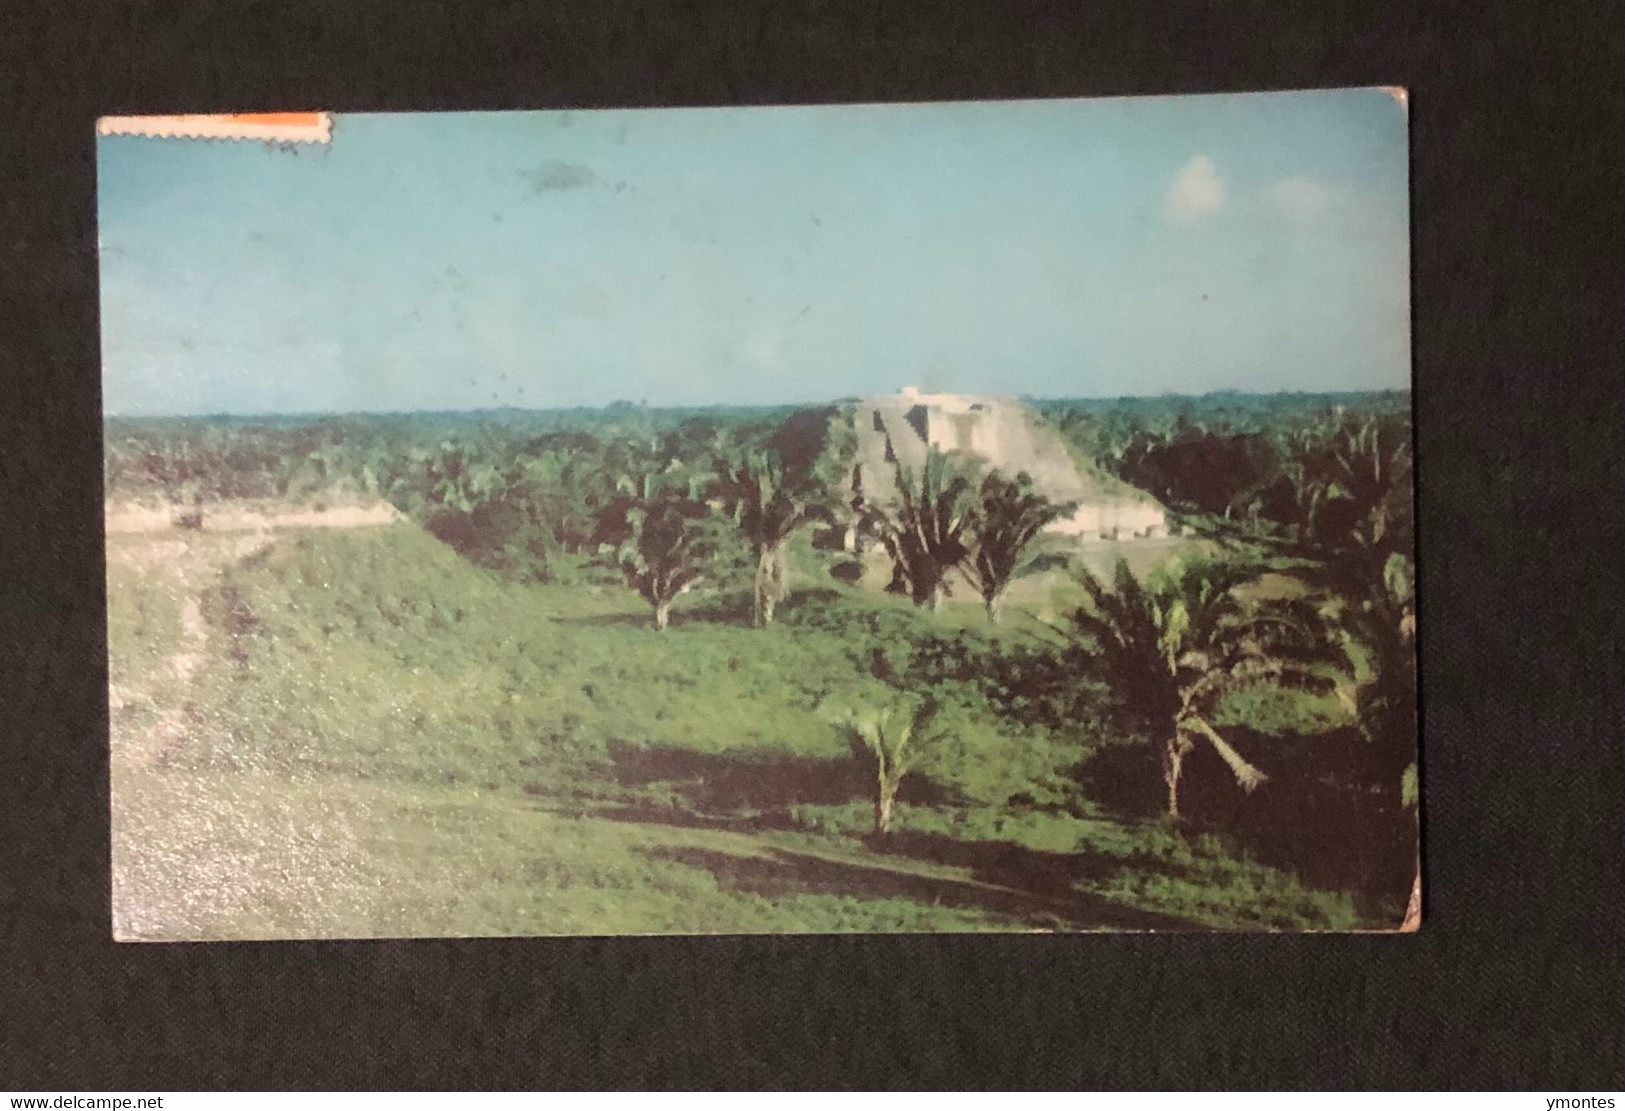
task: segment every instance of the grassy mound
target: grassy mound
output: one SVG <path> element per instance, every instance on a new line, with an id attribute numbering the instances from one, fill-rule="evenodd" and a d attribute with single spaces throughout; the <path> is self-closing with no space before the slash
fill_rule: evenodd
<path id="1" fill-rule="evenodd" d="M 346 936 L 584 932 L 1164 928 L 1342 928 L 1363 924 L 1349 895 L 1313 889 L 1217 836 L 1183 837 L 1155 817 L 1122 816 L 1080 791 L 1076 769 L 1109 743 L 1082 679 L 1061 711 L 1028 698 L 1033 660 L 1017 631 L 995 635 L 954 613 L 935 615 L 801 567 L 778 624 L 760 631 L 730 619 L 730 599 L 697 593 L 681 601 L 670 630 L 655 632 L 634 593 L 614 586 L 513 585 L 471 565 L 411 523 L 380 528 L 292 532 L 226 570 L 200 593 L 209 654 L 192 695 L 207 716 L 163 765 L 120 780 L 128 928 L 148 936 Z M 935 698 L 940 710 L 901 795 L 891 837 L 868 836 L 873 773 L 820 711 L 829 704 L 866 705 L 906 695 Z M 125 619 L 163 629 L 135 600 L 162 582 L 136 575 L 118 585 Z M 212 898 L 199 861 L 236 882 Z"/>

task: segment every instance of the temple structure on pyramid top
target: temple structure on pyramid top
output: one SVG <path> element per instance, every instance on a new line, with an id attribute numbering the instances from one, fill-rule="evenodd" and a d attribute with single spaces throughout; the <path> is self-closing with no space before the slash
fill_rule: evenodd
<path id="1" fill-rule="evenodd" d="M 896 394 L 858 399 L 852 417 L 857 440 L 856 468 L 866 497 L 882 501 L 892 495 L 896 467 L 918 470 L 933 447 L 944 453 L 975 457 L 983 467 L 999 469 L 1010 475 L 1027 472 L 1038 491 L 1055 501 L 1077 503 L 1075 513 L 1051 527 L 1084 541 L 1146 539 L 1168 536 L 1167 511 L 1146 493 L 1106 482 L 1091 468 L 1077 460 L 1062 437 L 1025 404 L 1015 399 L 948 393 L 929 393 L 907 386 Z"/>

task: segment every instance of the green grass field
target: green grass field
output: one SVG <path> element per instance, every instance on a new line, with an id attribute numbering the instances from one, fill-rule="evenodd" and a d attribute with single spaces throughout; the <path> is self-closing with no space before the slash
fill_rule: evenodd
<path id="1" fill-rule="evenodd" d="M 943 711 L 904 785 L 892 834 L 871 836 L 872 773 L 825 718 L 826 707 L 875 705 L 898 695 L 884 675 L 915 673 L 918 645 L 948 643 L 967 653 L 1012 652 L 1041 634 L 1072 599 L 1060 578 L 1023 583 L 997 636 L 963 593 L 937 615 L 826 574 L 822 557 L 798 545 L 793 591 L 772 628 L 750 629 L 733 597 L 696 591 L 678 602 L 671 629 L 656 633 L 638 596 L 619 586 L 514 585 L 472 566 L 411 523 L 378 528 L 285 530 L 254 544 L 202 532 L 109 536 L 110 647 L 114 695 L 114 913 L 119 935 L 131 939 L 705 932 L 1166 929 L 1339 929 L 1392 926 L 1347 890 L 1315 888 L 1216 832 L 1182 831 L 1090 788 L 1097 770 L 1136 742 L 1110 734 L 1091 713 L 1054 725 L 1018 721 L 985 690 L 939 682 Z M 1306 732 L 1337 725 L 1337 706 L 1287 695 L 1231 708 L 1235 720 Z M 1171 546 L 1149 546 L 1141 558 L 1165 558 Z M 199 666 L 176 668 L 175 655 L 191 653 Z M 186 623 L 188 597 L 203 625 Z"/>

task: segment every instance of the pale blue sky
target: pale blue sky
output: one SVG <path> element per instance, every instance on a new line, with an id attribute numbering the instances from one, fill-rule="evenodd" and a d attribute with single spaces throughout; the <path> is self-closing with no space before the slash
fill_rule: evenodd
<path id="1" fill-rule="evenodd" d="M 1166 98 L 778 108 L 335 116 L 331 145 L 280 149 L 260 143 L 100 137 L 98 154 L 105 406 L 109 415 L 595 406 L 622 399 L 665 405 L 809 403 L 905 386 L 1042 396 L 1403 388 L 1410 384 L 1405 109 L 1382 89 Z"/>

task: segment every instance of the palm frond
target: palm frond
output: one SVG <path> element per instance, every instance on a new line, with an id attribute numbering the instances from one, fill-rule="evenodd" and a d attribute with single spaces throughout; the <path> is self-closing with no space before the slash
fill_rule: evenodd
<path id="1" fill-rule="evenodd" d="M 1268 775 L 1246 760 L 1207 722 L 1199 715 L 1192 714 L 1186 716 L 1181 723 L 1183 727 L 1205 740 L 1228 766 L 1240 787 L 1246 792 L 1250 793 L 1269 780 Z"/>

